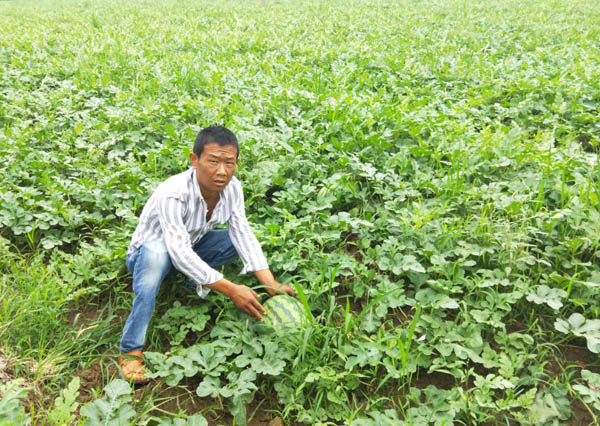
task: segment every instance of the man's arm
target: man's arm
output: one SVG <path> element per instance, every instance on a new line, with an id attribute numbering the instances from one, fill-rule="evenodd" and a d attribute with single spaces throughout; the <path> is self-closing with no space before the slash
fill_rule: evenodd
<path id="1" fill-rule="evenodd" d="M 209 289 L 217 291 L 230 298 L 236 306 L 239 309 L 257 318 L 262 321 L 265 310 L 259 302 L 258 299 L 258 294 L 250 288 L 244 285 L 238 285 L 224 278 L 207 286 Z"/>
<path id="2" fill-rule="evenodd" d="M 264 287 L 267 292 L 272 296 L 278 294 L 286 293 L 291 296 L 296 297 L 295 291 L 288 285 L 283 285 L 276 281 L 272 273 L 269 269 L 262 269 L 264 270 L 255 271 L 254 274 L 258 280 Z"/>
<path id="3" fill-rule="evenodd" d="M 231 214 L 228 220 L 228 232 L 232 242 L 238 254 L 244 265 L 244 267 L 241 273 L 253 272 L 265 269 L 268 269 L 268 263 L 263 253 L 262 248 L 248 222 L 245 211 L 243 191 L 238 180 L 233 180 L 230 184 L 232 188 L 231 194 L 232 198 L 232 207 Z"/>
<path id="4" fill-rule="evenodd" d="M 250 288 L 244 285 L 238 285 L 224 278 L 214 283 L 205 286 L 219 292 L 231 299 L 237 308 L 257 318 L 262 321 L 265 313 L 264 309 L 258 300 L 258 294 Z M 296 295 L 293 289 L 288 285 L 283 285 L 277 282 L 268 268 L 254 273 L 257 278 L 271 296 L 285 292 L 291 296 L 295 297 Z"/>
<path id="5" fill-rule="evenodd" d="M 232 214 L 229 220 L 229 234 L 234 245 L 244 264 L 244 269 L 242 272 L 252 271 L 260 283 L 270 295 L 280 294 L 284 292 L 293 296 L 295 296 L 293 289 L 289 286 L 278 283 L 273 276 L 272 272 L 268 269 L 268 265 L 261 248 L 260 244 L 256 238 L 247 220 L 245 213 L 244 199 L 241 186 L 238 181 L 234 188 L 234 197 Z"/>

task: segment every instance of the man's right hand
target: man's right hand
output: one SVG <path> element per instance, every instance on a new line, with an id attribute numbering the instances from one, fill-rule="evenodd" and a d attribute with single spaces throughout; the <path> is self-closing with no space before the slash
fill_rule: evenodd
<path id="1" fill-rule="evenodd" d="M 237 285 L 230 297 L 236 307 L 250 315 L 254 316 L 262 321 L 265 313 L 264 309 L 258 300 L 258 294 L 250 288 L 244 285 Z"/>
<path id="2" fill-rule="evenodd" d="M 244 285 L 239 285 L 227 280 L 224 278 L 216 282 L 206 286 L 212 290 L 215 290 L 223 294 L 231 299 L 237 308 L 257 318 L 262 321 L 265 313 L 264 309 L 258 300 L 258 294 L 250 288 Z"/>

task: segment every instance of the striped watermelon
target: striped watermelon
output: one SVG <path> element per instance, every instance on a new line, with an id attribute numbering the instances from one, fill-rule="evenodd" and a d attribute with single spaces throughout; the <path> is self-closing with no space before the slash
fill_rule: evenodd
<path id="1" fill-rule="evenodd" d="M 275 295 L 262 304 L 266 312 L 264 318 L 266 323 L 277 329 L 282 329 L 299 328 L 303 325 L 305 318 L 302 306 L 295 298 L 287 295 Z"/>

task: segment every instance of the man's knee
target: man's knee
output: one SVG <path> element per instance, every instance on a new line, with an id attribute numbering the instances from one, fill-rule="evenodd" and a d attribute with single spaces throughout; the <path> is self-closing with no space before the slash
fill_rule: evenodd
<path id="1" fill-rule="evenodd" d="M 168 275 L 172 268 L 172 264 L 166 246 L 162 240 L 155 240 L 143 244 L 140 248 L 140 253 L 135 263 L 133 278 L 134 292 L 151 293 L 155 293 L 163 280 Z"/>
<path id="2" fill-rule="evenodd" d="M 154 270 L 159 270 L 170 269 L 171 265 L 170 257 L 165 243 L 161 240 L 156 240 L 147 242 L 142 245 L 143 254 L 150 267 Z"/>

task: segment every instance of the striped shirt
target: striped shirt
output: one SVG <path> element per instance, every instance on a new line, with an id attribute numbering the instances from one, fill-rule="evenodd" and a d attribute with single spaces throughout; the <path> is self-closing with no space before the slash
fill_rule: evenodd
<path id="1" fill-rule="evenodd" d="M 234 176 L 220 195 L 220 199 L 214 209 L 209 221 L 206 220 L 207 206 L 197 182 L 195 169 L 191 168 L 185 172 L 172 176 L 158 186 L 144 207 L 137 226 L 128 249 L 128 254 L 134 252 L 145 242 L 161 239 L 165 244 L 174 267 L 186 275 L 196 283 L 198 295 L 205 297 L 209 291 L 204 285 L 213 283 L 223 278 L 222 274 L 209 266 L 193 251 L 193 247 L 205 234 L 219 225 L 227 223 L 229 236 L 244 265 L 242 273 L 267 269 L 268 265 L 259 243 L 252 231 L 245 214 L 243 191 L 239 180 Z"/>

